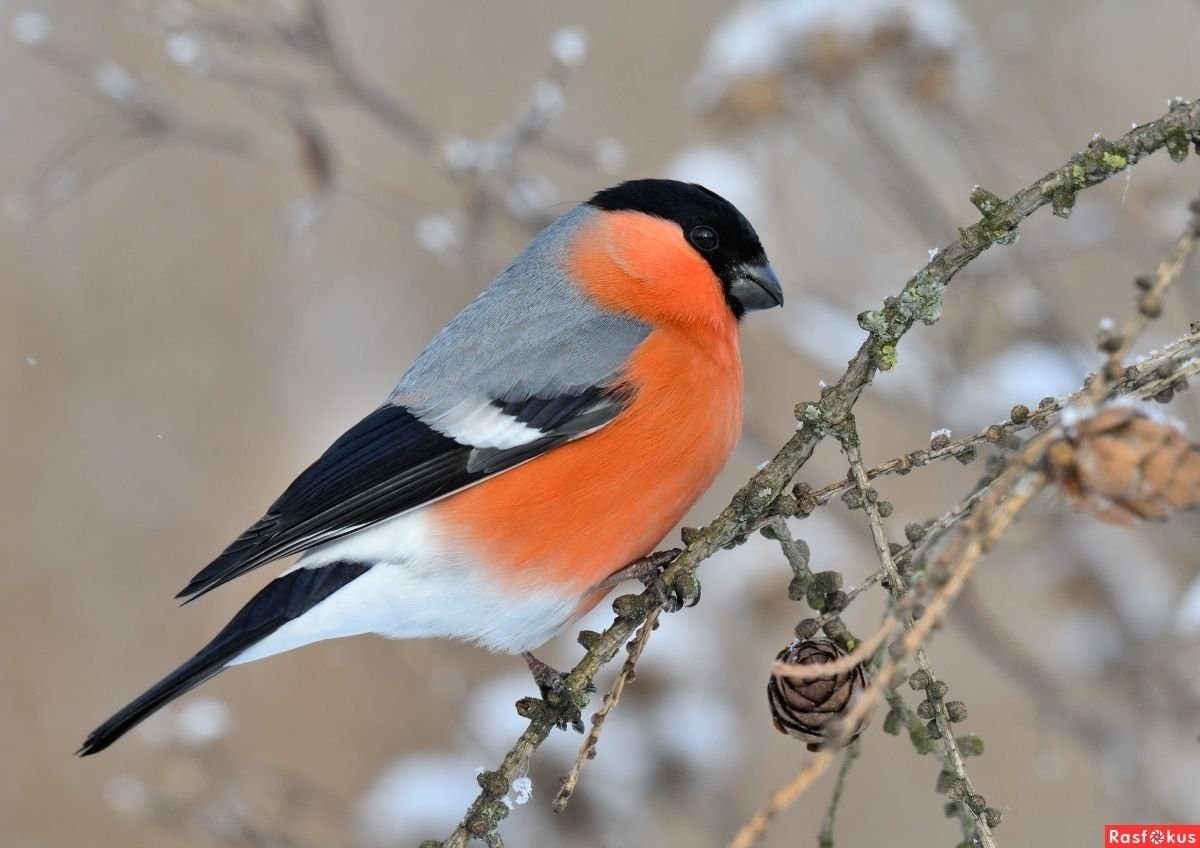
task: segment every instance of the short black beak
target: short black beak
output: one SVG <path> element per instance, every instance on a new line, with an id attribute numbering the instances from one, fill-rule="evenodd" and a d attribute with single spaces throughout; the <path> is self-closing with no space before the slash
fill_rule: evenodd
<path id="1" fill-rule="evenodd" d="M 745 264 L 737 266 L 734 270 L 734 276 L 729 290 L 730 296 L 738 301 L 746 311 L 767 309 L 783 305 L 784 298 L 779 280 L 770 265 L 764 262 L 760 264 Z"/>

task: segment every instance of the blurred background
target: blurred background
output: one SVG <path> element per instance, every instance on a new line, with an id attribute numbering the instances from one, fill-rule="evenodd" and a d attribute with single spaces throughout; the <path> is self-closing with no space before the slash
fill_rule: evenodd
<path id="1" fill-rule="evenodd" d="M 146 0 L 138 2 L 0 1 L 0 838 L 10 848 L 248 845 L 388 848 L 446 836 L 475 794 L 474 770 L 495 765 L 523 726 L 511 704 L 533 690 L 521 660 L 463 646 L 363 638 L 320 644 L 220 676 L 96 759 L 70 757 L 85 732 L 204 643 L 275 569 L 268 568 L 181 610 L 171 596 L 333 439 L 378 402 L 422 346 L 546 223 L 605 184 L 647 174 L 697 180 L 726 195 L 755 223 L 786 287 L 787 306 L 744 324 L 748 417 L 742 445 L 688 523 L 705 523 L 793 430 L 792 406 L 837 377 L 862 338 L 853 316 L 877 305 L 977 214 L 966 198 L 976 183 L 1005 196 L 1064 161 L 1098 131 L 1111 138 L 1164 112 L 1169 96 L 1200 97 L 1200 4 L 1192 0 L 986 3 L 974 0 L 812 0 L 577 3 L 347 0 L 316 7 L 302 0 Z M 968 764 L 976 785 L 1005 816 L 1000 845 L 1098 846 L 1105 821 L 1200 821 L 1200 599 L 1194 514 L 1153 530 L 1111 528 L 1048 499 L 991 556 L 929 653 L 987 750 Z M 805 610 L 786 598 L 791 573 L 777 546 L 758 537 L 704 565 L 702 605 L 663 622 L 565 814 L 548 809 L 580 738 L 556 733 L 534 760 L 532 797 L 502 827 L 510 846 L 719 845 L 808 755 L 769 724 L 766 670 Z M 1160 155 L 1081 197 L 1069 222 L 1038 213 L 1015 246 L 991 251 L 955 280 L 942 321 L 905 339 L 897 371 L 879 376 L 858 407 L 868 465 L 926 445 L 933 429 L 970 434 L 1045 396 L 1074 390 L 1094 364 L 1097 324 L 1129 313 L 1134 275 L 1152 271 L 1185 222 L 1200 168 Z M 848 781 L 837 833 L 840 846 L 954 844 L 962 838 L 934 789 L 938 764 L 880 730 L 878 716 Z M 811 545 L 814 565 L 861 579 L 876 568 L 862 516 L 836 501 L 791 529 Z M 891 533 L 950 508 L 984 469 L 944 463 L 878 484 L 896 507 Z M 832 782 L 828 776 L 770 829 L 770 846 L 813 845 Z M 1200 285 L 1194 265 L 1143 342 L 1143 352 L 1174 339 L 1200 316 Z M 845 475 L 843 458 L 826 443 L 801 476 L 815 488 Z M 847 613 L 852 628 L 871 629 L 882 603 L 871 596 Z M 581 654 L 568 632 L 544 656 L 565 667 Z M 1182 394 L 1170 412 L 1197 424 L 1195 392 Z M 604 604 L 584 625 L 599 629 L 609 617 Z"/>

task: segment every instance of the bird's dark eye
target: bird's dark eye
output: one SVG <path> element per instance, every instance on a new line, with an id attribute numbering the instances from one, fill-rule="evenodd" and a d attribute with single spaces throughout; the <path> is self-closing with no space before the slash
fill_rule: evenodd
<path id="1" fill-rule="evenodd" d="M 718 247 L 719 243 L 719 239 L 717 233 L 710 227 L 702 225 L 693 228 L 690 232 L 689 237 L 692 243 L 699 249 L 706 252 L 712 251 Z"/>

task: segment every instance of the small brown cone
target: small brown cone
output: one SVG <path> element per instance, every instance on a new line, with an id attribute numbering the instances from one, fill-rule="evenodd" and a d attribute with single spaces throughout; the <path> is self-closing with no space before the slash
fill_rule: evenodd
<path id="1" fill-rule="evenodd" d="M 1072 427 L 1064 437 L 1047 449 L 1047 465 L 1049 472 L 1076 506 L 1110 523 L 1128 524 L 1137 519 L 1164 521 L 1176 513 L 1197 508 L 1200 504 L 1200 447 L 1169 423 L 1151 418 L 1131 406 L 1116 406 L 1103 409 Z"/>
<path id="2" fill-rule="evenodd" d="M 860 663 L 850 670 L 834 675 L 805 679 L 773 674 L 768 683 L 768 698 L 774 724 L 779 731 L 807 743 L 810 750 L 816 750 L 830 738 L 852 701 L 867 685 L 867 675 Z M 777 655 L 777 662 L 800 666 L 822 665 L 840 660 L 848 654 L 841 646 L 828 639 L 795 641 Z M 844 741 L 849 742 L 860 734 L 870 720 L 867 715 Z"/>

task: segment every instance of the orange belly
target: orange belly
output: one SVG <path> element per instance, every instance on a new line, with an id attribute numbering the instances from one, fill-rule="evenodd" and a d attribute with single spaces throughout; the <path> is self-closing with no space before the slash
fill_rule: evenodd
<path id="1" fill-rule="evenodd" d="M 499 583 L 516 591 L 550 589 L 581 595 L 627 563 L 651 552 L 714 480 L 734 447 L 742 424 L 742 377 L 736 330 L 701 342 L 672 327 L 655 329 L 631 356 L 625 380 L 636 391 L 630 405 L 604 428 L 438 503 L 431 510 L 446 541 L 485 566 Z"/>

